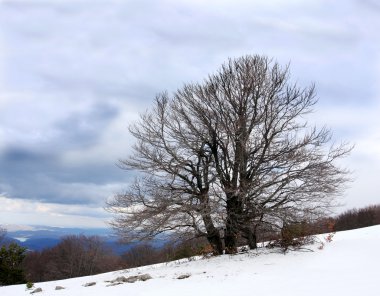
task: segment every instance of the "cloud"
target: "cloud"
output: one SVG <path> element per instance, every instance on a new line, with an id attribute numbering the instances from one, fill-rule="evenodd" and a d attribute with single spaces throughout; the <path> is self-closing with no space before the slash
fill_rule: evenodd
<path id="1" fill-rule="evenodd" d="M 84 164 L 79 162 L 74 164 L 70 164 L 60 163 L 59 155 L 42 155 L 31 152 L 18 149 L 13 149 L 7 151 L 0 156 L 1 170 L 0 175 L 2 182 L 0 185 L 0 192 L 6 192 L 11 197 L 15 197 L 62 204 L 90 204 L 102 205 L 108 197 L 121 191 L 130 176 L 118 168 L 112 163 L 105 163 L 100 160 L 100 163 Z"/>
<path id="2" fill-rule="evenodd" d="M 340 165 L 348 169 L 352 172 L 352 177 L 353 181 L 340 200 L 343 208 L 337 210 L 348 209 L 355 207 L 359 208 L 371 204 L 378 204 L 379 198 L 377 187 L 377 177 L 380 173 L 380 119 L 378 115 L 380 112 L 380 93 L 378 93 L 377 99 L 373 99 L 369 105 L 365 100 L 360 104 L 355 105 L 349 104 L 342 105 L 338 104 L 335 105 L 329 104 L 328 108 L 317 105 L 316 110 L 310 117 L 310 122 L 321 126 L 325 125 L 331 128 L 333 135 L 333 141 L 337 143 L 344 141 L 348 141 L 354 147 L 350 155 L 345 159 L 340 162 Z"/>
<path id="3" fill-rule="evenodd" d="M 0 149 L 1 179 L 0 192 L 6 192 L 12 197 L 69 204 L 103 204 L 107 197 L 121 190 L 123 182 L 127 182 L 128 176 L 114 165 L 121 154 L 120 149 L 116 149 L 120 154 L 115 154 L 111 146 L 108 152 L 101 148 L 109 143 L 102 142 L 103 133 L 107 133 L 108 127 L 118 121 L 119 111 L 112 103 L 103 103 L 96 100 L 80 102 L 74 105 L 67 104 L 67 100 L 53 105 L 48 96 L 40 100 L 30 97 L 19 97 L 14 101 L 3 101 L 3 107 L 0 112 L 0 132 L 1 144 Z M 127 132 L 125 127 L 117 136 L 120 138 Z M 95 146 L 98 151 L 96 156 L 92 151 Z M 122 140 L 117 144 L 114 139 L 112 144 L 122 145 Z M 119 183 L 119 188 L 115 188 L 115 183 Z M 106 151 L 109 157 L 103 157 Z M 68 157 L 73 155 L 77 157 Z"/>
<path id="4" fill-rule="evenodd" d="M 51 203 L 43 203 L 35 201 L 31 201 L 20 199 L 9 198 L 0 194 L 0 203 L 2 206 L 0 209 L 0 224 L 31 224 L 42 223 L 39 225 L 45 225 L 61 227 L 86 227 L 90 228 L 103 227 L 107 227 L 110 216 L 100 207 L 94 207 L 75 205 L 63 205 Z"/>
<path id="5" fill-rule="evenodd" d="M 68 148 L 73 147 L 83 146 L 87 148 L 97 144 L 98 139 L 103 131 L 105 130 L 110 122 L 117 117 L 118 111 L 115 107 L 104 103 L 98 103 L 84 111 L 74 112 L 62 120 L 56 122 L 53 128 L 57 131 L 57 135 L 60 139 L 60 141 L 64 140 L 68 144 Z"/>

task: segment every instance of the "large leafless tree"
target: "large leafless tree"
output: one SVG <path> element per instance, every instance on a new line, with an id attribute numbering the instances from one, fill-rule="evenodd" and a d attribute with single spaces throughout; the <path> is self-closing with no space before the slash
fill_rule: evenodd
<path id="1" fill-rule="evenodd" d="M 123 237 L 130 239 L 151 238 L 160 233 L 169 231 L 207 237 L 215 253 L 235 253 L 239 236 L 245 237 L 252 248 L 256 246 L 256 228 L 266 224 L 279 227 L 285 224 L 323 214 L 332 204 L 335 196 L 341 193 L 347 180 L 348 172 L 337 165 L 336 161 L 349 153 L 350 147 L 344 144 L 335 146 L 330 145 L 331 132 L 325 128 L 309 127 L 305 119 L 317 101 L 314 92 L 314 86 L 302 88 L 290 82 L 288 67 L 283 67 L 264 56 L 245 56 L 237 59 L 231 59 L 216 73 L 201 83 L 187 84 L 170 96 L 166 93 L 158 94 L 153 110 L 149 111 L 130 129 L 137 141 L 131 156 L 120 163 L 123 168 L 136 170 L 143 173 L 127 192 L 116 196 L 109 204 L 109 209 L 116 213 L 113 225 Z"/>

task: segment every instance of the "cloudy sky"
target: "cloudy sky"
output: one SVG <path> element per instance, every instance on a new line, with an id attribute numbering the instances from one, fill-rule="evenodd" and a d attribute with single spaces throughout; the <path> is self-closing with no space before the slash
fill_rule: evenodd
<path id="1" fill-rule="evenodd" d="M 380 6 L 376 0 L 296 1 L 264 0 L 250 1 L 138 0 L 2 0 L 0 7 L 0 224 L 30 224 L 60 226 L 103 227 L 109 216 L 103 209 L 106 200 L 127 186 L 133 175 L 116 167 L 117 160 L 127 156 L 133 141 L 127 130 L 128 124 L 137 119 L 139 114 L 151 106 L 156 93 L 166 90 L 173 91 L 184 83 L 201 80 L 229 58 L 247 54 L 264 54 L 274 58 L 282 64 L 291 63 L 292 78 L 304 87 L 315 82 L 319 100 L 310 121 L 320 126 L 325 125 L 333 129 L 335 142 L 348 141 L 356 145 L 352 155 L 342 163 L 353 171 L 354 181 L 342 198 L 343 209 L 379 203 L 380 148 Z"/>

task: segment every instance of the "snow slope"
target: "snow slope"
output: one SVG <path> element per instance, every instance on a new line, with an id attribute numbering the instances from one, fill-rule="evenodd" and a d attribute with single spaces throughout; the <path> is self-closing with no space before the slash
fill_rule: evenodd
<path id="1" fill-rule="evenodd" d="M 289 252 L 285 255 L 276 250 L 268 250 L 262 247 L 257 251 L 231 256 L 227 255 L 213 258 L 153 265 L 92 276 L 51 282 L 37 283 L 35 287 L 40 287 L 43 291 L 33 295 L 91 296 L 120 295 L 147 296 L 145 295 L 163 296 L 178 295 L 182 296 L 219 295 L 277 295 L 286 296 L 357 295 L 375 296 L 380 294 L 378 283 L 380 276 L 380 225 L 361 229 L 336 233 L 332 242 L 326 243 L 322 250 L 318 249 L 319 243 L 307 247 L 311 250 Z M 146 273 L 150 274 L 153 279 L 131 283 L 125 283 L 114 286 L 108 286 L 110 281 L 120 276 L 127 277 Z M 17 286 L 0 287 L 0 296 L 30 295 L 31 290 L 26 290 L 26 285 L 15 285 Z M 88 282 L 96 282 L 95 286 L 83 287 Z M 57 285 L 66 287 L 62 290 L 54 290 Z M 182 275 L 191 275 L 184 279 L 176 279 Z"/>

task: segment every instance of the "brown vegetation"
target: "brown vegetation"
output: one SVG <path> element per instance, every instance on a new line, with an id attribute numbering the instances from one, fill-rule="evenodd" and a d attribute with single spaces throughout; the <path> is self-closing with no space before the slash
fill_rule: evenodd
<path id="1" fill-rule="evenodd" d="M 146 243 L 137 245 L 122 255 L 123 261 L 128 268 L 141 266 L 165 262 L 176 260 L 184 258 L 188 258 L 196 255 L 207 256 L 213 252 L 212 247 L 203 239 L 191 239 L 193 240 L 188 240 L 176 242 L 169 242 L 160 248 L 156 248 L 151 245 Z"/>
<path id="2" fill-rule="evenodd" d="M 27 281 L 35 282 L 55 280 L 97 274 L 122 268 L 122 264 L 118 256 L 114 255 L 110 249 L 106 248 L 104 244 L 100 238 L 96 236 L 87 237 L 83 235 L 75 236 L 66 236 L 58 245 L 52 248 L 46 249 L 40 252 L 29 252 L 24 261 L 24 267 L 26 274 Z"/>
<path id="3" fill-rule="evenodd" d="M 366 227 L 374 225 L 380 224 L 380 205 L 373 205 L 369 206 L 359 209 L 355 209 L 349 210 L 341 214 L 334 218 L 335 223 L 334 228 L 335 231 L 340 231 Z"/>

